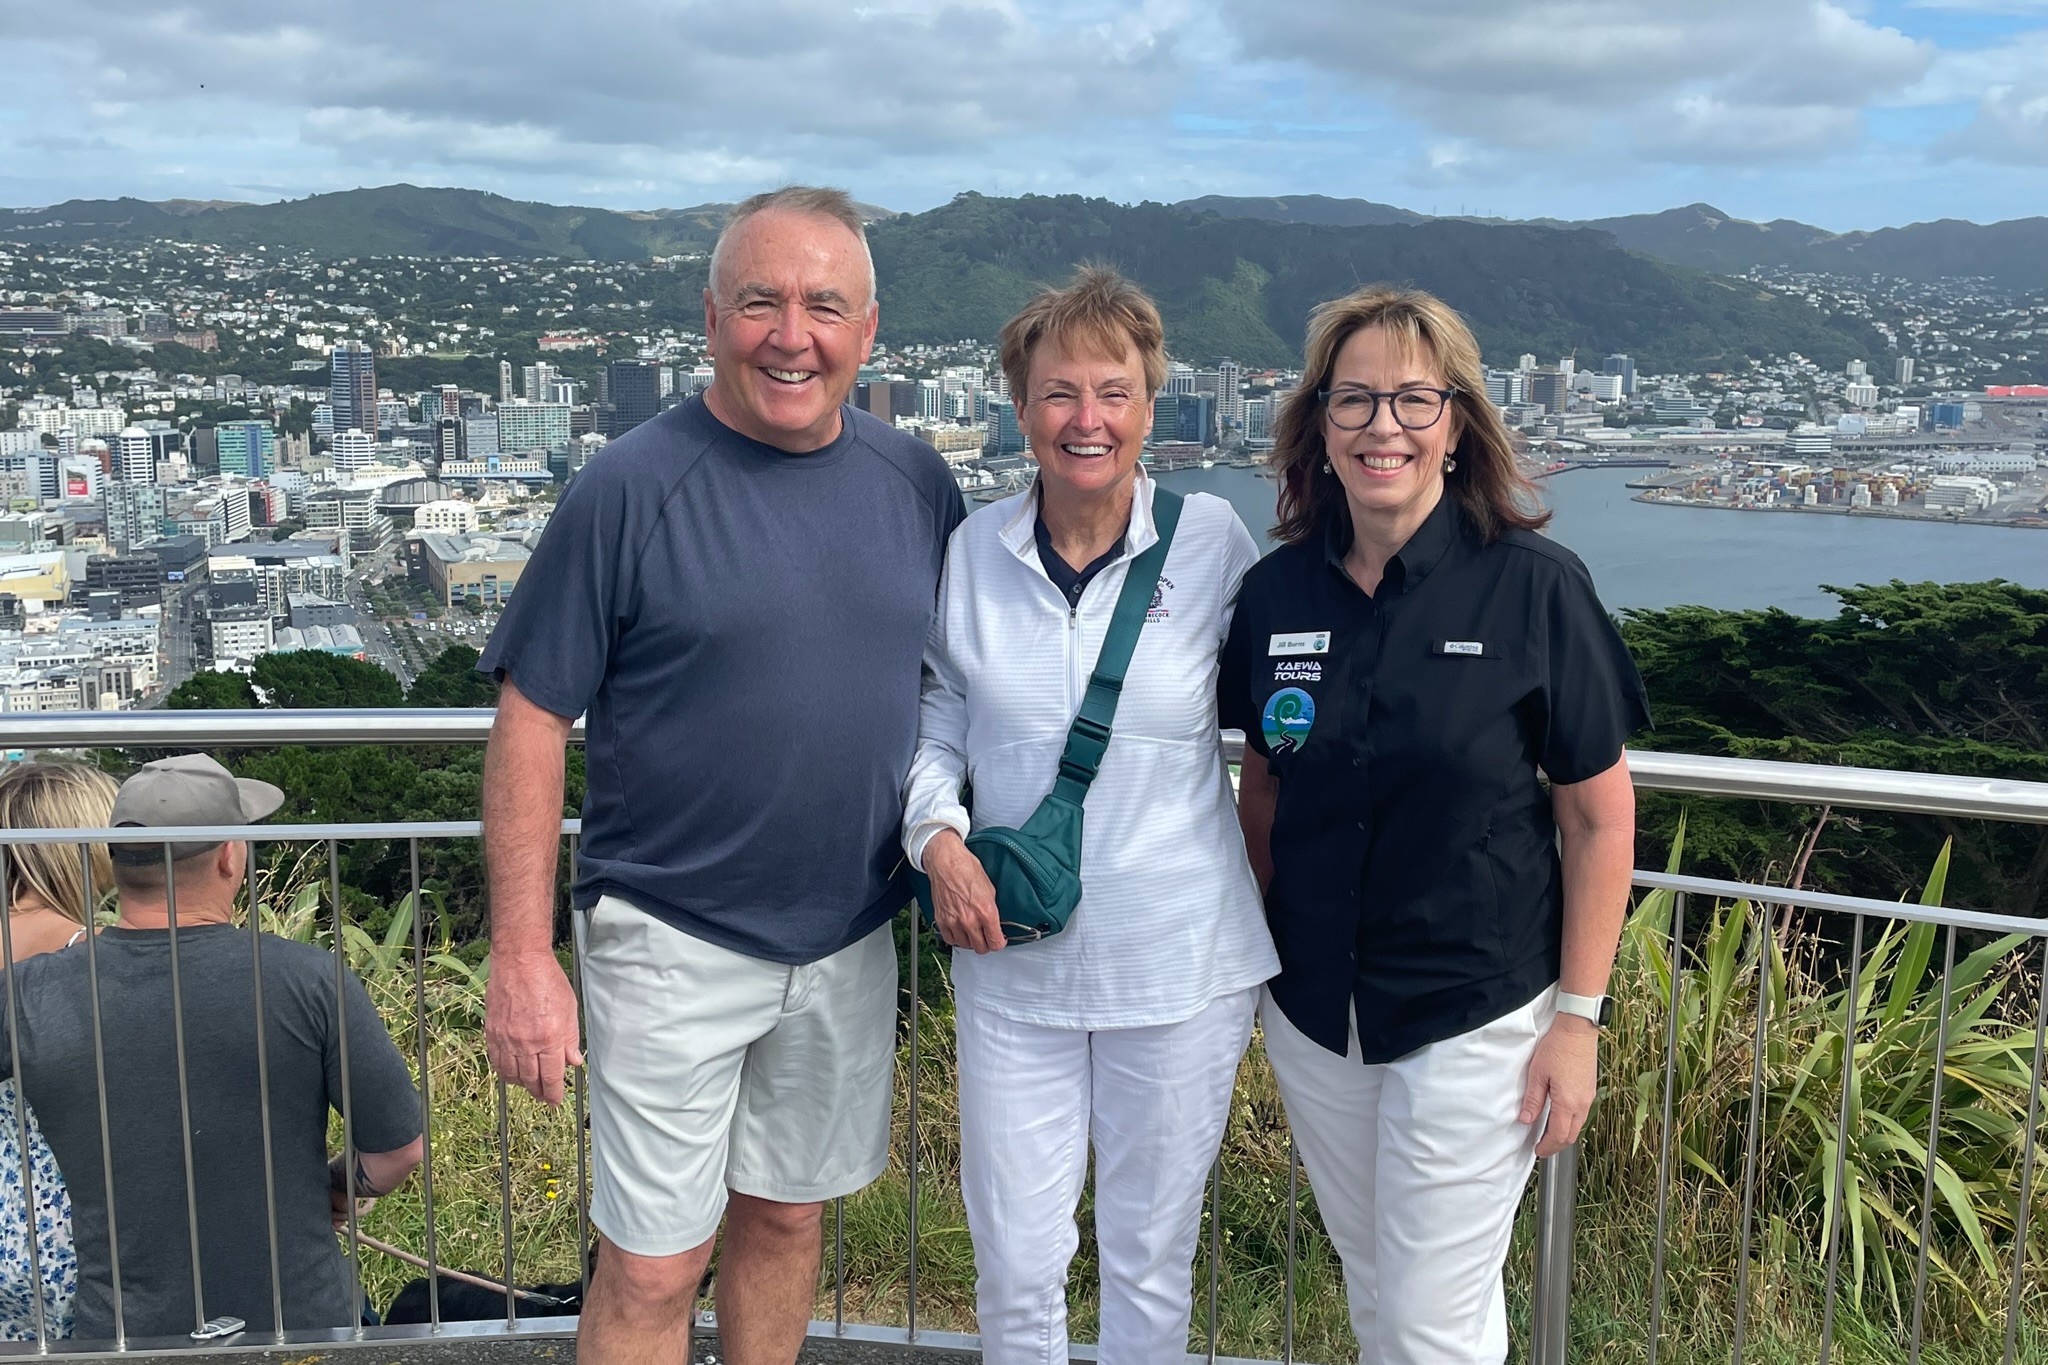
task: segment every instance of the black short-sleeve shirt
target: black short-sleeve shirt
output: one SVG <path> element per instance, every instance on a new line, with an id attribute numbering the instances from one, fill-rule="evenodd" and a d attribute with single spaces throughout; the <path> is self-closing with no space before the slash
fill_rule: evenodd
<path id="1" fill-rule="evenodd" d="M 1513 530 L 1485 545 L 1453 498 L 1446 496 L 1389 565 L 1374 595 L 1359 591 L 1342 567 L 1350 529 L 1340 517 L 1326 534 L 1276 549 L 1247 574 L 1219 671 L 1219 718 L 1266 758 L 1278 782 L 1267 911 L 1283 969 L 1269 988 L 1292 1024 L 1321 1045 L 1345 1053 L 1352 1002 L 1364 1061 L 1385 1062 L 1471 1029 L 1527 1003 L 1558 978 L 1562 939 L 1562 881 L 1549 796 L 1538 773 L 1565 784 L 1593 777 L 1618 761 L 1627 736 L 1650 721 L 1642 682 L 1582 563 L 1569 551 L 1537 534 Z"/>

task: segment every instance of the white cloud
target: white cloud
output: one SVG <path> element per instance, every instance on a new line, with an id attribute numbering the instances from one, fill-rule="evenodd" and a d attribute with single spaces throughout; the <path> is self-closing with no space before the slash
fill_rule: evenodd
<path id="1" fill-rule="evenodd" d="M 1857 136 L 1862 108 L 1919 80 L 1936 55 L 1933 45 L 1872 24 L 1830 0 L 1517 0 L 1443 0 L 1427 6 L 1398 3 L 1333 4 L 1326 0 L 1224 0 L 1245 47 L 1260 58 L 1297 60 L 1409 116 L 1435 133 L 1499 148 L 1582 153 L 1601 145 L 1663 161 L 1716 163 L 1792 159 L 1838 150 Z"/>
<path id="2" fill-rule="evenodd" d="M 1059 3 L 1027 13 L 1013 0 L 745 0 L 617 0 L 572 12 L 478 0 L 358 0 L 346 7 L 306 0 L 190 0 L 166 6 L 126 0 L 70 0 L 32 15 L 21 5 L 0 6 L 0 41 L 63 49 L 49 69 L 69 74 L 76 102 L 101 120 L 177 117 L 211 103 L 242 101 L 298 120 L 310 142 L 330 147 L 351 164 L 556 165 L 583 158 L 586 169 L 633 179 L 648 173 L 703 183 L 725 173 L 740 179 L 798 157 L 823 164 L 975 154 L 1015 137 L 1096 130 L 1163 114 L 1184 77 L 1175 43 L 1186 0 L 1128 0 L 1114 5 Z"/>

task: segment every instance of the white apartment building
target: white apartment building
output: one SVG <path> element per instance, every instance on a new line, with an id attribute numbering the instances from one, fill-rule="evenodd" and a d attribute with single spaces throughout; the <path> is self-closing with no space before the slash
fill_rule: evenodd
<path id="1" fill-rule="evenodd" d="M 89 437 L 111 438 L 128 425 L 125 411 L 118 407 L 75 407 L 59 405 L 55 406 L 25 408 L 20 412 L 19 424 L 38 433 L 56 434 L 68 430 L 80 438 Z"/>
<path id="2" fill-rule="evenodd" d="M 351 428 L 345 431 L 335 433 L 332 439 L 330 450 L 333 469 L 338 479 L 348 479 L 367 471 L 375 462 L 375 437 L 356 428 Z"/>
<path id="3" fill-rule="evenodd" d="M 376 509 L 376 491 L 369 488 L 349 488 L 331 487 L 316 490 L 306 498 L 304 516 L 309 530 L 332 533 L 347 532 L 350 549 L 355 552 L 374 551 L 387 541 L 391 533 L 391 523 Z"/>
<path id="4" fill-rule="evenodd" d="M 414 529 L 424 532 L 463 534 L 476 531 L 478 527 L 477 506 L 473 503 L 455 499 L 444 499 L 421 504 L 414 512 Z"/>
<path id="5" fill-rule="evenodd" d="M 272 651 L 275 643 L 274 621 L 266 607 L 259 604 L 216 609 L 208 615 L 212 654 L 215 664 L 229 660 L 250 660 Z"/>

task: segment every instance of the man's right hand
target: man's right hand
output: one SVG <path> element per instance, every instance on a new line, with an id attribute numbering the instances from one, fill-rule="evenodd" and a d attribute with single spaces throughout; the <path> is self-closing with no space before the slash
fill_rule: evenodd
<path id="1" fill-rule="evenodd" d="M 1006 946 L 994 890 L 984 868 L 953 829 L 941 829 L 927 843 L 921 857 L 932 887 L 934 926 L 946 944 L 984 954 Z"/>
<path id="2" fill-rule="evenodd" d="M 486 1043 L 489 1062 L 501 1078 L 553 1106 L 563 1102 L 565 1070 L 583 1063 L 576 999 L 560 963 L 551 952 L 501 957 L 492 953 L 486 987 Z"/>

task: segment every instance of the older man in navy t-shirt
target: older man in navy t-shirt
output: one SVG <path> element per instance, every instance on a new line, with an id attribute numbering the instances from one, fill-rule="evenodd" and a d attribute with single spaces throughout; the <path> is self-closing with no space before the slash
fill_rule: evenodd
<path id="1" fill-rule="evenodd" d="M 844 404 L 876 331 L 874 275 L 858 213 L 843 192 L 789 188 L 742 203 L 714 250 L 704 306 L 716 377 L 708 390 L 606 446 L 565 493 L 479 666 L 503 680 L 482 798 L 493 932 L 486 1040 L 497 1072 L 554 1104 L 579 1053 L 575 1000 L 551 945 L 565 738 L 575 717 L 586 714 L 586 796 L 574 891 L 591 1059 L 594 1224 L 605 1239 L 579 1332 L 578 1359 L 593 1364 L 681 1358 L 697 1285 L 723 1215 L 727 1238 L 717 1289 L 721 1337 L 734 1365 L 793 1362 L 809 1319 L 823 1203 L 872 1181 L 886 1163 L 897 976 L 889 921 L 907 899 L 897 841 L 902 782 L 915 746 L 920 663 L 948 537 L 963 515 L 958 490 L 933 449 Z"/>

